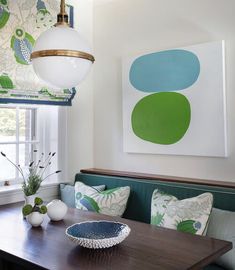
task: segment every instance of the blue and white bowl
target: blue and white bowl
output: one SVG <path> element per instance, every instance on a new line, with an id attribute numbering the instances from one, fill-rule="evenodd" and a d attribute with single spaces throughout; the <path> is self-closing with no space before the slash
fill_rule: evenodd
<path id="1" fill-rule="evenodd" d="M 122 242 L 129 234 L 131 230 L 128 225 L 122 223 L 109 221 L 88 221 L 84 222 L 78 223 L 71 226 L 66 229 L 66 234 L 69 238 L 71 240 L 77 244 L 86 248 L 95 249 L 108 248 L 118 244 Z"/>

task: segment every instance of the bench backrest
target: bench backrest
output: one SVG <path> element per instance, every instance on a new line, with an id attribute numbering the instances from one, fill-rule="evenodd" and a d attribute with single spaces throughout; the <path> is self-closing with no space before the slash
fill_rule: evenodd
<path id="1" fill-rule="evenodd" d="M 205 192 L 211 192 L 214 196 L 214 207 L 226 210 L 235 211 L 235 188 L 225 188 L 213 186 L 198 184 L 176 183 L 165 181 L 158 180 L 138 179 L 126 177 L 111 176 L 107 175 L 103 175 L 84 173 L 78 173 L 75 178 L 75 181 L 80 181 L 88 185 L 98 185 L 105 184 L 107 189 L 123 186 L 130 186 L 131 192 L 128 202 L 127 208 L 123 216 L 125 218 L 131 219 L 143 222 L 150 223 L 151 203 L 151 199 L 154 189 L 159 189 L 167 193 L 171 194 L 175 196 L 179 199 L 183 199 L 196 196 Z"/>

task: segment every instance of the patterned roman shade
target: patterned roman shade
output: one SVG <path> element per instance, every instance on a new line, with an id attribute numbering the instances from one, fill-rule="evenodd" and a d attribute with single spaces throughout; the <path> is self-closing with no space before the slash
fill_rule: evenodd
<path id="1" fill-rule="evenodd" d="M 39 80 L 33 70 L 30 60 L 30 55 L 35 41 L 40 35 L 43 32 L 55 24 L 58 11 L 59 11 L 60 1 L 56 0 L 0 0 L 0 103 L 25 103 L 38 104 L 61 105 L 70 106 L 73 98 L 76 93 L 76 89 L 64 89 L 58 90 L 49 87 Z M 74 8 L 71 6 L 67 6 L 67 11 L 70 17 L 70 23 L 73 27 L 73 16 Z"/>

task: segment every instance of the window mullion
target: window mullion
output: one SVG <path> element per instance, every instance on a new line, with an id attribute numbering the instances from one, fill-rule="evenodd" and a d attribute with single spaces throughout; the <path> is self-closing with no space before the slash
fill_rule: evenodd
<path id="1" fill-rule="evenodd" d="M 17 105 L 16 110 L 16 163 L 18 166 L 19 162 L 19 108 Z M 18 182 L 19 178 L 19 173 L 17 169 L 16 171 L 16 179 Z"/>

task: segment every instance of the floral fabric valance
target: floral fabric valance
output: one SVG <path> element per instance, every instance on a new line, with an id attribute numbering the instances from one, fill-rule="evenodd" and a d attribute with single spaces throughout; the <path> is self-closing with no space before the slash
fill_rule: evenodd
<path id="1" fill-rule="evenodd" d="M 64 105 L 69 106 L 76 92 L 76 89 L 64 89 L 59 91 L 48 87 L 41 82 L 34 72 L 30 60 L 30 55 L 35 41 L 42 32 L 53 26 L 56 22 L 57 14 L 60 7 L 60 1 L 54 0 L 0 0 L 0 103 L 22 103 L 41 104 Z M 67 11 L 70 17 L 70 23 L 73 27 L 73 12 L 74 10 L 72 6 L 67 6 Z"/>

